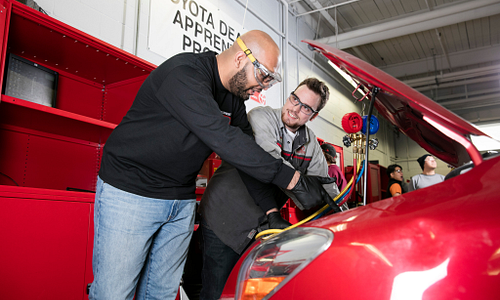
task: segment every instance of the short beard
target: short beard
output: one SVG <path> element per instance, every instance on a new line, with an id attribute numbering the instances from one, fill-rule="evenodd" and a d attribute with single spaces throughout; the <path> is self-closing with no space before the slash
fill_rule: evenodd
<path id="1" fill-rule="evenodd" d="M 247 81 L 246 66 L 239 71 L 229 80 L 229 84 L 230 92 L 236 96 L 244 100 L 245 100 L 249 99 L 250 95 L 246 92 L 248 90 L 246 89 Z"/>
<path id="2" fill-rule="evenodd" d="M 282 121 L 286 126 L 289 130 L 294 131 L 298 130 L 302 125 L 294 124 L 290 124 L 286 122 L 285 114 L 286 115 L 288 113 L 285 109 L 285 112 L 282 112 L 281 117 Z"/>

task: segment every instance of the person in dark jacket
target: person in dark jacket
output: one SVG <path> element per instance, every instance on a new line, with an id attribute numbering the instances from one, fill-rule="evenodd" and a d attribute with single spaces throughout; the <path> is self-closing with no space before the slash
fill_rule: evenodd
<path id="1" fill-rule="evenodd" d="M 200 300 L 212 300 L 219 299 L 229 274 L 242 253 L 251 242 L 258 231 L 270 228 L 286 228 L 292 224 L 282 219 L 277 209 L 270 210 L 265 213 L 255 204 L 235 168 L 224 161 L 209 182 L 200 204 L 203 264 L 202 273 L 202 289 L 200 293 Z M 306 78 L 291 94 L 282 108 L 258 107 L 251 110 L 248 115 L 257 144 L 273 156 L 281 159 L 287 164 L 304 174 L 322 176 L 328 176 L 327 164 L 315 135 L 305 124 L 315 119 L 328 100 L 329 92 L 328 87 L 316 78 Z M 278 188 L 268 185 L 271 196 L 281 207 L 289 197 Z M 335 183 L 324 186 L 332 198 L 340 193 Z"/>
<path id="2" fill-rule="evenodd" d="M 405 191 L 403 184 L 403 171 L 401 166 L 397 164 L 391 164 L 393 165 L 389 165 L 386 172 L 389 177 L 389 181 L 385 198 L 393 197 L 394 196 L 398 196 L 404 193 Z"/>
<path id="3" fill-rule="evenodd" d="M 243 172 L 241 177 L 255 178 L 263 182 L 270 182 L 291 191 L 301 203 L 331 201 L 322 184 L 327 179 L 304 176 L 264 151 L 254 142 L 244 103 L 253 93 L 269 88 L 282 79 L 278 73 L 279 49 L 270 36 L 261 31 L 250 31 L 237 38 L 237 42 L 219 55 L 213 52 L 179 54 L 165 61 L 145 79 L 130 109 L 108 139 L 104 147 L 96 189 L 94 212 L 93 282 L 90 289 L 89 299 L 140 299 L 175 299 L 194 225 L 196 177 L 206 158 L 214 152 Z M 264 212 L 276 206 L 273 201 L 256 202 Z"/>

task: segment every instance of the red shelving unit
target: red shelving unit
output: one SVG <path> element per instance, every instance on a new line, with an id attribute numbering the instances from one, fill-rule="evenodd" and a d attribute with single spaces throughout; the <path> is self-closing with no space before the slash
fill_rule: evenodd
<path id="1" fill-rule="evenodd" d="M 0 100 L 0 226 L 2 233 L 2 246 L 0 250 L 0 294 L 2 299 L 87 299 L 86 286 L 92 281 L 93 205 L 96 180 L 104 144 L 112 131 L 122 119 L 132 103 L 143 81 L 156 66 L 84 33 L 15 1 L 0 0 L 0 84 L 3 84 L 7 53 L 11 53 L 58 72 L 57 100 L 54 108 L 1 94 Z"/>

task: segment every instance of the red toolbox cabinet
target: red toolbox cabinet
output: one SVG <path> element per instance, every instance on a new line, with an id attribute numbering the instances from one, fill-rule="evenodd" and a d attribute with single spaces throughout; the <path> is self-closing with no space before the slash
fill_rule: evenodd
<path id="1" fill-rule="evenodd" d="M 25 188 L 3 187 L 0 193 L 0 228 L 2 228 L 2 246 L 0 252 L 0 259 L 2 267 L 0 273 L 0 294 L 2 299 L 84 299 L 86 284 L 93 281 L 91 264 L 92 254 L 93 230 L 93 194 L 52 190 L 45 190 L 34 188 Z"/>
<path id="2" fill-rule="evenodd" d="M 382 166 L 377 163 L 369 163 L 368 166 L 367 193 L 366 202 L 370 204 L 380 200 L 384 199 L 388 183 L 388 177 L 386 173 L 386 168 Z M 364 189 L 363 188 L 364 181 L 361 179 L 356 186 L 356 192 L 358 196 L 357 202 L 352 193 L 348 201 L 349 201 L 352 207 L 358 206 L 359 204 L 363 202 L 363 198 L 362 194 Z M 348 165 L 345 169 L 346 179 L 348 181 L 350 180 L 353 174 L 353 167 Z"/>
<path id="3" fill-rule="evenodd" d="M 0 83 L 3 83 L 7 55 L 11 53 L 59 73 L 55 108 L 1 94 L 0 99 L 0 229 L 2 240 L 0 251 L 0 296 L 1 300 L 46 299 L 87 299 L 86 286 L 93 280 L 91 267 L 93 235 L 93 207 L 95 186 L 103 148 L 107 138 L 128 110 L 143 81 L 156 66 L 15 1 L 0 0 Z"/>

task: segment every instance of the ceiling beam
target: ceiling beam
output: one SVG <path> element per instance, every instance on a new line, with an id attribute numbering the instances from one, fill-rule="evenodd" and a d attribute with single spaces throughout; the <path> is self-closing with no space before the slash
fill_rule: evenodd
<path id="1" fill-rule="evenodd" d="M 459 110 L 453 111 L 455 113 L 466 120 L 472 123 L 491 122 L 500 120 L 500 105 L 494 105 L 490 107 L 475 108 L 471 108 L 463 110 Z"/>
<path id="2" fill-rule="evenodd" d="M 493 93 L 491 94 L 474 97 L 471 97 L 464 99 L 448 101 L 439 102 L 440 105 L 445 106 L 449 108 L 453 108 L 462 109 L 466 107 L 479 107 L 484 105 L 488 102 L 484 100 L 491 100 L 495 102 L 493 103 L 500 104 L 500 93 Z"/>
<path id="3" fill-rule="evenodd" d="M 437 78 L 439 83 L 444 83 L 452 81 L 455 81 L 488 75 L 495 74 L 500 74 L 500 65 L 500 64 L 483 67 L 448 73 L 440 75 L 434 76 L 430 76 L 409 80 L 402 81 L 406 84 L 412 87 L 416 87 L 428 85 L 435 84 Z"/>
<path id="4" fill-rule="evenodd" d="M 318 42 L 332 45 L 340 49 L 344 49 L 398 37 L 424 31 L 446 26 L 493 15 L 500 13 L 500 2 L 497 0 L 475 0 L 462 3 L 441 8 L 438 7 L 431 11 L 415 15 L 405 17 L 365 28 L 323 38 L 317 40 Z"/>
<path id="5" fill-rule="evenodd" d="M 311 5 L 317 9 L 317 10 L 314 11 L 318 11 L 325 20 L 332 25 L 336 33 L 338 33 L 338 26 L 336 21 L 329 13 L 324 10 L 324 8 L 319 1 L 315 0 L 307 0 L 309 1 L 304 1 L 305 3 L 309 2 Z M 303 15 L 308 13 L 303 13 L 305 14 L 301 14 L 297 15 L 297 17 Z M 319 17 L 318 19 L 318 23 L 320 21 Z"/>
<path id="6" fill-rule="evenodd" d="M 441 37 L 442 34 L 436 27 L 435 31 L 440 45 L 443 53 L 448 63 L 448 69 L 451 71 L 452 66 L 451 65 L 448 54 L 447 48 L 443 43 Z M 433 3 L 428 1 L 429 0 L 425 0 L 427 6 L 430 12 L 434 10 L 434 5 Z"/>
<path id="7" fill-rule="evenodd" d="M 361 0 L 350 0 L 341 3 L 324 7 L 320 4 L 319 6 L 314 6 L 317 8 L 314 10 L 310 11 L 296 15 L 296 17 L 300 17 L 299 16 L 311 14 L 320 11 L 325 11 L 334 8 L 342 6 L 348 4 L 360 1 Z"/>
<path id="8" fill-rule="evenodd" d="M 369 63 L 371 63 L 371 60 L 363 54 L 359 48 L 360 47 L 354 47 L 352 48 L 356 54 L 356 56 L 365 61 Z"/>
<path id="9" fill-rule="evenodd" d="M 500 93 L 500 87 L 496 87 L 496 88 L 483 89 L 471 92 L 452 94 L 445 96 L 434 97 L 433 100 L 434 100 L 439 103 L 444 101 L 445 100 L 454 99 L 458 100 L 466 98 L 470 98 L 470 97 L 479 95 L 495 93 Z"/>
<path id="10" fill-rule="evenodd" d="M 496 45 L 494 46 L 490 46 L 457 52 L 449 54 L 450 63 L 455 68 L 464 67 L 478 64 L 487 63 L 500 60 L 500 45 Z M 435 71 L 432 61 L 432 57 L 396 64 L 385 66 L 381 66 L 378 68 L 396 78 L 402 78 L 406 76 L 429 73 L 434 75 Z M 435 57 L 438 64 L 437 68 L 441 70 L 446 68 L 443 64 L 444 56 L 440 55 Z"/>
<path id="11" fill-rule="evenodd" d="M 442 88 L 447 88 L 459 86 L 466 85 L 474 84 L 500 80 L 500 75 L 493 75 L 495 76 L 491 76 L 475 78 L 458 81 L 443 83 L 424 86 L 415 88 L 416 91 L 422 92 L 435 89 Z"/>
<path id="12" fill-rule="evenodd" d="M 476 99 L 475 101 L 470 101 L 457 105 L 442 105 L 446 108 L 456 113 L 460 111 L 473 109 L 480 108 L 490 107 L 494 106 L 498 107 L 500 104 L 500 100 L 497 99 L 499 98 L 494 98 L 495 94 L 490 97 L 484 97 L 480 99 Z M 496 96 L 498 97 L 498 93 Z"/>

